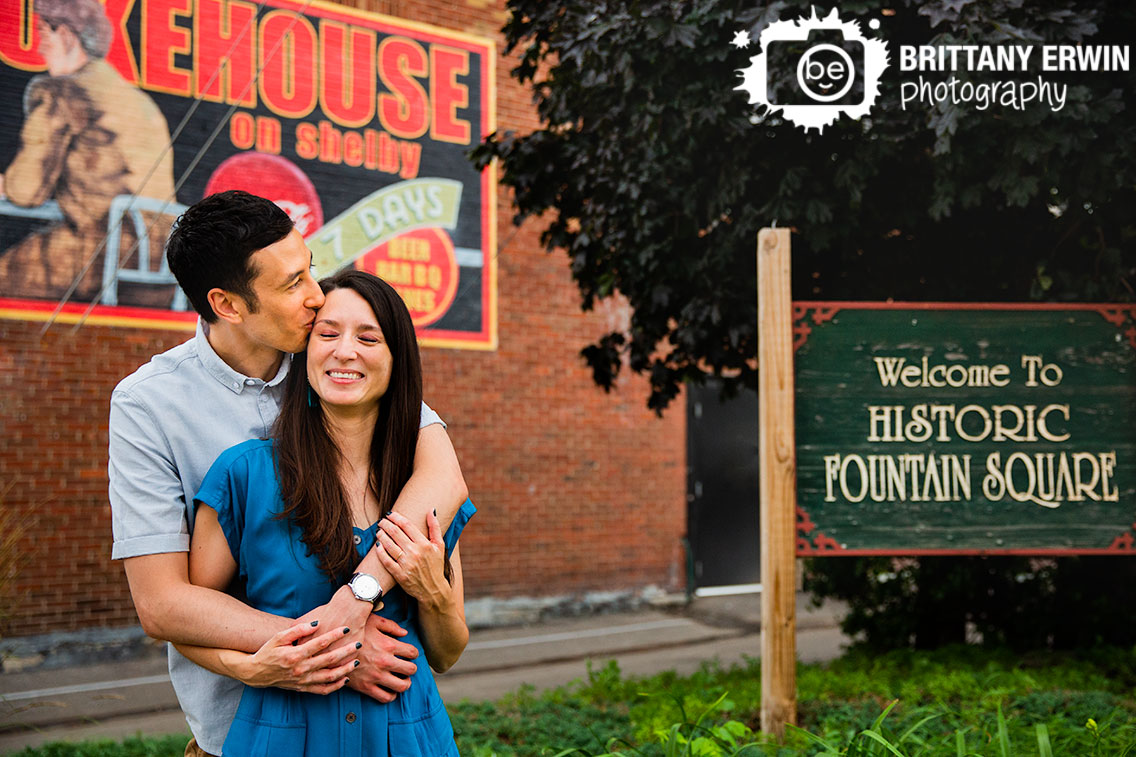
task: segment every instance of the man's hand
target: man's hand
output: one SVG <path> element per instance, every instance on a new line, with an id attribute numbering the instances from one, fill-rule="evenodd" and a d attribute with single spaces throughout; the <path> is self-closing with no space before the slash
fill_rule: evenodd
<path id="1" fill-rule="evenodd" d="M 405 636 L 407 631 L 391 620 L 377 615 L 371 615 L 366 624 L 363 647 L 359 652 L 360 665 L 350 675 L 348 686 L 380 702 L 388 703 L 394 701 L 397 694 L 406 691 L 411 684 L 409 677 L 417 671 L 417 665 L 410 661 L 418 658 L 418 648 L 394 638 Z"/>

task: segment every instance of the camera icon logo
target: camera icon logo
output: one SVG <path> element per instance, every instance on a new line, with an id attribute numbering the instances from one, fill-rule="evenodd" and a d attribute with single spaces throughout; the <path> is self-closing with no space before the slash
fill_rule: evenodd
<path id="1" fill-rule="evenodd" d="M 854 63 L 848 52 L 833 44 L 824 43 L 810 47 L 800 58 L 796 68 L 797 82 L 800 88 L 808 97 L 817 102 L 828 103 L 838 101 L 848 93 L 856 80 Z"/>
<path id="2" fill-rule="evenodd" d="M 814 9 L 811 16 L 790 21 L 777 21 L 767 26 L 760 35 L 761 53 L 751 58 L 751 66 L 741 70 L 743 81 L 737 88 L 750 94 L 749 102 L 765 105 L 771 112 L 780 112 L 784 118 L 806 129 L 815 128 L 820 131 L 843 115 L 857 120 L 869 111 L 879 93 L 879 79 L 888 64 L 887 43 L 864 36 L 857 22 L 842 22 L 835 9 L 824 18 L 818 18 Z"/>

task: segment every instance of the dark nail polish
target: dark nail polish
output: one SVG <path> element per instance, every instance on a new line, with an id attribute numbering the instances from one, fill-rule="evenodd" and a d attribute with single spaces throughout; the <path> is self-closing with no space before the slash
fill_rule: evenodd
<path id="1" fill-rule="evenodd" d="M 362 643 L 360 642 L 356 642 L 355 647 L 357 649 L 361 649 L 362 645 Z"/>
<path id="2" fill-rule="evenodd" d="M 349 682 L 349 678 L 345 678 L 344 681 L 345 684 L 348 684 Z"/>
<path id="3" fill-rule="evenodd" d="M 437 517 L 437 512 L 436 508 L 432 510 L 434 517 Z"/>
<path id="4" fill-rule="evenodd" d="M 349 633 L 350 632 L 350 628 L 346 627 L 342 630 L 345 635 Z"/>
<path id="5" fill-rule="evenodd" d="M 354 663 L 354 667 L 358 667 L 360 663 L 360 661 L 359 660 L 355 660 Z"/>
<path id="6" fill-rule="evenodd" d="M 310 625 L 313 627 L 315 627 L 317 626 L 319 622 L 318 620 L 313 620 Z"/>
<path id="7" fill-rule="evenodd" d="M 292 645 L 293 646 L 297 646 L 297 640 L 295 640 L 291 643 Z"/>

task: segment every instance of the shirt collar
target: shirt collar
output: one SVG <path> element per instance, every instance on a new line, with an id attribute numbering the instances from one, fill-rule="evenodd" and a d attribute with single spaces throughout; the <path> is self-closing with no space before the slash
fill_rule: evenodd
<path id="1" fill-rule="evenodd" d="M 267 383 L 261 379 L 248 377 L 232 368 L 217 354 L 208 340 L 208 325 L 203 319 L 198 318 L 194 341 L 198 358 L 208 373 L 215 379 L 235 394 L 240 394 L 246 387 L 279 386 L 287 375 L 293 356 L 287 353 L 282 359 L 276 375 Z"/>

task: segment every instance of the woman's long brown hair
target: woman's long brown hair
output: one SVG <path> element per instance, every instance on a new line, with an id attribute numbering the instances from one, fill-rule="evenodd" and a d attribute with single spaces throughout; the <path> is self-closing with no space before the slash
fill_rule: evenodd
<path id="1" fill-rule="evenodd" d="M 300 528 L 308 553 L 318 556 L 320 567 L 333 584 L 344 583 L 358 564 L 347 497 L 341 482 L 339 466 L 343 456 L 328 432 L 322 408 L 311 392 L 307 378 L 306 351 L 295 356 L 286 381 L 282 409 L 273 429 L 277 474 L 286 507 L 279 517 L 291 519 Z M 403 300 L 391 286 L 374 275 L 351 269 L 320 281 L 324 293 L 345 287 L 361 295 L 373 310 L 393 358 L 389 387 L 380 400 L 378 417 L 370 451 L 370 486 L 384 516 L 390 512 L 395 500 L 412 473 L 420 421 L 422 398 L 421 362 L 412 321 Z"/>

